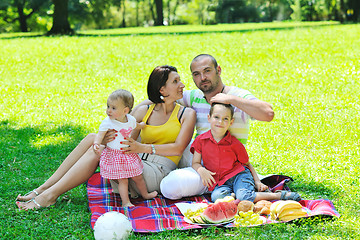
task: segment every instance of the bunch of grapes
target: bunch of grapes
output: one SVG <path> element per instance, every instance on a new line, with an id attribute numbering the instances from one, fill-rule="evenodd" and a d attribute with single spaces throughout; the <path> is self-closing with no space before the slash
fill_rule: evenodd
<path id="1" fill-rule="evenodd" d="M 195 210 L 188 209 L 184 214 L 186 218 L 187 217 L 189 220 L 191 216 L 192 217 L 193 217 L 201 215 L 201 214 L 206 208 L 207 207 L 202 207 L 200 208 L 199 208 Z"/>
<path id="2" fill-rule="evenodd" d="M 260 215 L 251 211 L 246 212 L 240 211 L 235 217 L 234 225 L 238 227 L 241 226 L 241 227 L 253 225 L 258 225 L 263 223 L 263 221 L 260 217 Z"/>

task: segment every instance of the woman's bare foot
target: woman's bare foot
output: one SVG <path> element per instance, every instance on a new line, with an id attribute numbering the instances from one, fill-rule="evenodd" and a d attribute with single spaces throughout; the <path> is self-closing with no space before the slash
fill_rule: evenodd
<path id="1" fill-rule="evenodd" d="M 51 205 L 55 204 L 56 201 L 46 200 L 46 197 L 40 195 L 26 202 L 21 202 L 17 201 L 16 204 L 20 210 L 29 210 L 38 209 L 51 206 Z"/>
<path id="2" fill-rule="evenodd" d="M 40 194 L 37 189 L 35 189 L 22 196 L 20 193 L 17 197 L 16 200 L 19 201 L 25 202 L 30 200 L 34 198 Z"/>
<path id="3" fill-rule="evenodd" d="M 134 205 L 130 202 L 126 202 L 128 203 L 124 203 L 123 202 L 122 207 L 134 207 Z"/>
<path id="4" fill-rule="evenodd" d="M 150 199 L 155 198 L 158 194 L 158 192 L 156 191 L 152 191 L 154 192 L 151 192 L 143 196 L 141 196 L 145 199 Z"/>

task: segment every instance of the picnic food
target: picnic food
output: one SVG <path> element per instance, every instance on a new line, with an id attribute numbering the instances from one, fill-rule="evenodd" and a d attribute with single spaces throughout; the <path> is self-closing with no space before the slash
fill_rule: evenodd
<path id="1" fill-rule="evenodd" d="M 306 211 L 302 209 L 302 205 L 299 202 L 291 200 L 282 200 L 272 203 L 272 204 L 270 208 L 270 213 L 272 221 L 273 220 L 279 219 L 281 221 L 289 221 L 298 218 L 306 216 Z"/>
<path id="2" fill-rule="evenodd" d="M 254 206 L 253 202 L 246 200 L 241 201 L 239 202 L 237 207 L 239 212 L 241 211 L 244 212 L 253 211 L 254 207 Z"/>
<path id="3" fill-rule="evenodd" d="M 256 203 L 255 203 L 253 211 L 256 213 L 263 214 L 261 215 L 266 215 L 270 214 L 270 208 L 272 204 L 270 201 L 265 200 L 261 200 Z"/>
<path id="4" fill-rule="evenodd" d="M 229 202 L 220 202 L 209 204 L 207 207 L 201 208 L 195 211 L 191 211 L 190 209 L 184 214 L 188 219 L 195 223 L 210 224 L 214 224 L 231 221 L 237 213 L 237 206 L 233 201 Z"/>
<path id="5" fill-rule="evenodd" d="M 260 217 L 260 215 L 251 211 L 245 212 L 240 211 L 238 215 L 235 216 L 235 220 L 234 223 L 237 227 L 241 226 L 241 227 L 253 225 L 258 225 L 263 223 L 263 221 Z"/>

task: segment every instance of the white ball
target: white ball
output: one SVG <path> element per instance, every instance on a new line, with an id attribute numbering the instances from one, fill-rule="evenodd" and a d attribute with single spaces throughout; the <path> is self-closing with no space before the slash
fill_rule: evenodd
<path id="1" fill-rule="evenodd" d="M 132 227 L 131 223 L 124 214 L 114 211 L 109 211 L 111 212 L 107 212 L 99 217 L 95 223 L 94 228 L 94 236 L 96 240 L 114 240 L 112 239 L 118 240 L 127 239 L 132 231 Z"/>

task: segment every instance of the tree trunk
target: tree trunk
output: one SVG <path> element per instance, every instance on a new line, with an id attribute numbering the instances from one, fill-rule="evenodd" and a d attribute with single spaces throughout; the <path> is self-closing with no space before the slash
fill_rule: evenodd
<path id="1" fill-rule="evenodd" d="M 19 16 L 19 18 L 20 28 L 22 32 L 28 32 L 27 22 L 27 18 L 24 13 L 23 9 L 23 5 L 19 2 L 17 2 L 17 8 Z"/>
<path id="2" fill-rule="evenodd" d="M 125 6 L 125 0 L 122 0 L 122 18 L 123 16 L 122 21 L 122 27 L 125 28 L 126 27 L 125 16 L 126 11 Z"/>
<path id="3" fill-rule="evenodd" d="M 156 7 L 156 11 L 157 15 L 155 23 L 156 26 L 159 26 L 163 25 L 163 1 L 161 0 L 155 0 Z"/>
<path id="4" fill-rule="evenodd" d="M 48 35 L 61 34 L 65 34 L 69 35 L 74 34 L 74 32 L 70 27 L 70 25 L 68 19 L 68 0 L 53 0 L 54 7 L 53 20 L 53 25 L 51 29 L 48 33 Z"/>

